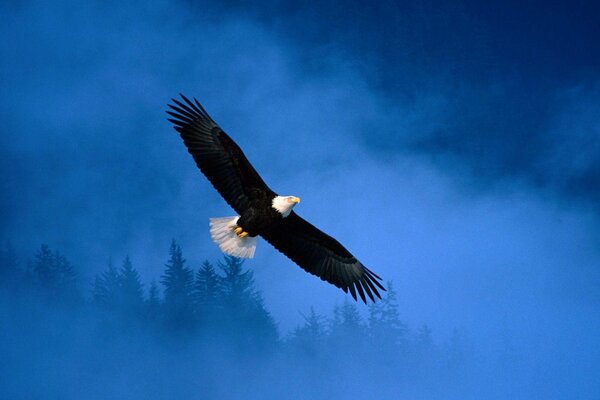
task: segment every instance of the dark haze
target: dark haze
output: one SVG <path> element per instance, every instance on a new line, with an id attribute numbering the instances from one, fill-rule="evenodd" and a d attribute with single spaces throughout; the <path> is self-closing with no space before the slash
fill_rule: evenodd
<path id="1" fill-rule="evenodd" d="M 216 398 L 450 398 L 569 398 L 596 399 L 600 394 L 600 271 L 600 63 L 598 10 L 584 2 L 549 5 L 437 1 L 320 3 L 250 2 L 55 3 L 17 1 L 0 4 L 1 137 L 0 256 L 0 398 Z M 208 235 L 208 218 L 234 215 L 196 167 L 166 118 L 166 103 L 180 92 L 198 98 L 221 127 L 235 139 L 270 186 L 279 193 L 301 196 L 298 213 L 341 241 L 371 269 L 393 284 L 390 296 L 372 308 L 349 302 L 342 292 L 306 273 L 260 240 L 256 258 L 241 265 L 222 256 Z"/>

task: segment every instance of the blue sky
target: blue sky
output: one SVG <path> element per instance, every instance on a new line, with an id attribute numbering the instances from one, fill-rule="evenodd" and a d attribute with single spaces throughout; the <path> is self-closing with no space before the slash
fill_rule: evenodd
<path id="1" fill-rule="evenodd" d="M 192 266 L 220 257 L 208 234 L 207 218 L 233 214 L 198 171 L 164 115 L 166 103 L 180 92 L 199 98 L 212 116 L 240 145 L 274 191 L 303 197 L 297 212 L 337 238 L 373 270 L 396 284 L 405 319 L 413 326 L 429 323 L 438 337 L 447 337 L 455 327 L 468 332 L 481 347 L 489 348 L 500 339 L 495 332 L 500 324 L 531 363 L 549 364 L 548 376 L 559 376 L 566 359 L 578 358 L 582 374 L 594 371 L 600 358 L 597 348 L 600 296 L 600 173 L 600 86 L 599 11 L 589 2 L 565 2 L 559 5 L 498 2 L 379 2 L 374 6 L 355 2 L 288 5 L 284 2 L 158 2 L 145 3 L 9 2 L 0 6 L 1 53 L 0 74 L 4 96 L 0 99 L 2 184 L 0 239 L 10 239 L 23 254 L 29 254 L 42 242 L 60 250 L 85 272 L 85 281 L 104 268 L 110 256 L 118 260 L 129 254 L 146 282 L 159 277 L 171 238 L 178 240 Z M 311 304 L 325 313 L 344 295 L 304 272 L 260 241 L 255 260 L 247 262 L 284 332 L 292 328 Z"/>

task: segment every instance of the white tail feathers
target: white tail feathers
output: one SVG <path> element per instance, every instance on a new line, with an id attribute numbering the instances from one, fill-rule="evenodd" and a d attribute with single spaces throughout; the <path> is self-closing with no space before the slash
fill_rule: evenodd
<path id="1" fill-rule="evenodd" d="M 238 237 L 234 230 L 237 226 L 238 216 L 233 217 L 210 218 L 209 227 L 210 225 L 210 233 L 213 240 L 218 245 L 222 252 L 240 258 L 253 258 L 256 247 L 256 237 L 247 236 L 243 238 Z"/>

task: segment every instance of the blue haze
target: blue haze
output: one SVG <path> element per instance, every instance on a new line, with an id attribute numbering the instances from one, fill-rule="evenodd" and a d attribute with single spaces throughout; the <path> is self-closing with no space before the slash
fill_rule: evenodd
<path id="1" fill-rule="evenodd" d="M 453 2 L 384 2 L 368 6 L 360 2 L 289 5 L 285 2 L 193 2 L 39 2 L 17 1 L 0 4 L 1 149 L 0 240 L 10 240 L 24 263 L 43 242 L 65 254 L 80 269 L 80 287 L 89 292 L 95 275 L 104 270 L 110 257 L 118 261 L 130 255 L 146 286 L 162 274 L 169 242 L 175 237 L 192 267 L 221 256 L 208 235 L 208 217 L 234 215 L 197 169 L 164 115 L 166 103 L 180 92 L 197 97 L 222 128 L 234 138 L 274 191 L 303 198 L 296 211 L 342 242 L 369 267 L 396 286 L 402 319 L 415 328 L 428 323 L 436 343 L 447 343 L 455 329 L 468 339 L 472 360 L 463 386 L 448 379 L 431 391 L 408 385 L 399 392 L 377 385 L 378 377 L 394 376 L 384 363 L 362 367 L 360 357 L 343 359 L 353 374 L 365 367 L 367 380 L 356 398 L 372 391 L 387 399 L 399 393 L 414 398 L 510 398 L 597 398 L 600 394 L 600 338 L 600 62 L 598 9 L 586 1 L 560 4 Z M 344 294 L 304 272 L 262 241 L 254 260 L 247 262 L 283 337 L 291 333 L 311 306 L 324 315 L 346 299 Z M 74 346 L 64 360 L 67 375 L 94 369 L 85 363 L 90 353 L 111 390 L 103 392 L 100 385 L 73 385 L 63 398 L 90 398 L 127 393 L 129 398 L 163 397 L 202 398 L 203 386 L 190 376 L 144 387 L 143 370 L 131 378 L 113 373 L 83 338 L 73 333 Z M 176 363 L 179 371 L 196 367 L 193 356 L 165 350 L 139 333 L 108 338 L 107 359 L 129 342 L 152 365 Z M 25 366 L 1 372 L 19 387 L 31 379 L 58 385 L 52 357 L 47 357 L 48 368 L 28 377 Z M 206 394 L 206 398 L 238 397 L 245 393 L 244 385 Z M 212 372 L 237 368 L 238 360 L 225 354 Z M 512 369 L 495 362 L 508 347 L 515 361 Z M 63 315 L 48 316 L 48 335 L 55 334 Z M 271 397 L 281 399 L 287 387 L 276 385 Z M 317 396 L 308 385 L 297 384 L 297 392 Z M 35 358 L 36 347 L 24 347 L 25 360 Z M 23 398 L 44 398 L 38 386 Z M 85 333 L 94 322 L 76 319 Z M 143 369 L 144 361 L 130 363 L 131 369 Z M 331 397 L 352 392 L 330 389 Z M 278 360 L 275 368 L 285 370 L 285 362 Z M 512 382 L 510 389 L 497 382 Z"/>

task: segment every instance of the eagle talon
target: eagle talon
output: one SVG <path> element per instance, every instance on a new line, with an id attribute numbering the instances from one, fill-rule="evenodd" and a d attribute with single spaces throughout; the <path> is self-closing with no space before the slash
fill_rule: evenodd
<path id="1" fill-rule="evenodd" d="M 237 144 L 223 130 L 215 131 L 218 126 L 196 99 L 192 101 L 181 94 L 181 100 L 174 99 L 167 112 L 173 118 L 169 120 L 181 137 L 200 169 L 226 201 L 240 215 L 232 217 L 211 218 L 209 224 L 211 236 L 224 253 L 241 258 L 253 258 L 256 246 L 256 236 L 259 232 L 279 251 L 290 258 L 306 271 L 350 293 L 356 301 L 358 294 L 363 302 L 380 298 L 379 290 L 385 291 L 380 277 L 368 269 L 337 241 L 291 211 L 301 200 L 295 196 L 280 196 L 271 191 L 246 158 Z M 255 235 L 249 235 L 238 222 L 252 230 Z M 237 241 L 231 235 L 232 231 L 241 240 Z M 219 138 L 218 145 L 214 145 L 215 135 Z"/>
<path id="2" fill-rule="evenodd" d="M 235 228 L 234 231 L 239 238 L 243 238 L 247 236 L 248 234 L 248 232 L 243 231 L 243 228 L 239 227 L 239 226 Z"/>

